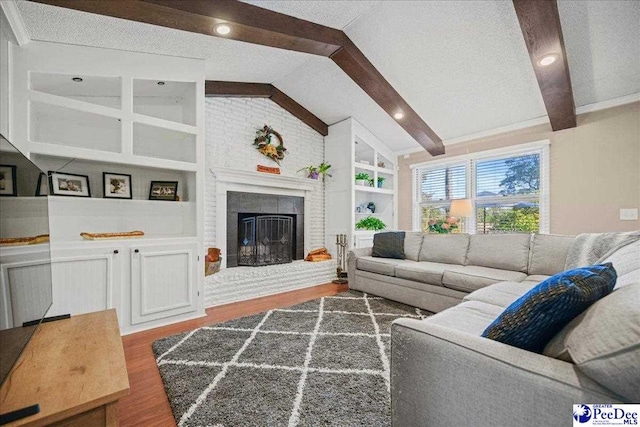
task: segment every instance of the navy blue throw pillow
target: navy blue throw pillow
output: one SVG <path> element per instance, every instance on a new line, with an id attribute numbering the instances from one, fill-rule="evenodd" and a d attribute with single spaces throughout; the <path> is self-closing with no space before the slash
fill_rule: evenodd
<path id="1" fill-rule="evenodd" d="M 372 257 L 379 257 L 401 259 L 405 259 L 404 247 L 405 231 L 400 232 L 384 232 L 375 234 L 373 240 Z"/>
<path id="2" fill-rule="evenodd" d="M 541 354 L 546 345 L 563 327 L 589 307 L 592 303 L 609 294 L 615 286 L 617 274 L 611 263 L 574 269 L 559 273 L 549 278 L 537 285 L 509 306 L 485 329 L 482 336 L 513 346 Z"/>

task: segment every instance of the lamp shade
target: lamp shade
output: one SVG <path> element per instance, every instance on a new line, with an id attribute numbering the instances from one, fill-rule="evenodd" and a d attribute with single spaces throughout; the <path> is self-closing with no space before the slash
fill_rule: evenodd
<path id="1" fill-rule="evenodd" d="M 461 218 L 464 217 L 469 217 L 472 215 L 473 211 L 472 201 L 469 199 L 460 199 L 458 200 L 454 200 L 451 202 L 450 213 L 449 213 L 451 217 Z"/>

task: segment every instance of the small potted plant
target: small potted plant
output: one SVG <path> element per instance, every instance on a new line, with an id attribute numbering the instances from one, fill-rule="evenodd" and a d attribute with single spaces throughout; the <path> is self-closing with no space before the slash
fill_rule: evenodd
<path id="1" fill-rule="evenodd" d="M 386 224 L 379 219 L 372 216 L 369 216 L 365 218 L 356 223 L 355 228 L 358 230 L 370 230 L 377 231 L 382 230 L 386 228 Z"/>
<path id="2" fill-rule="evenodd" d="M 366 173 L 357 173 L 355 176 L 355 181 L 356 185 L 365 186 L 369 186 L 370 184 L 369 182 L 370 178 L 368 174 Z"/>
<path id="3" fill-rule="evenodd" d="M 384 177 L 378 177 L 377 180 L 377 186 L 378 188 L 382 188 L 385 180 L 387 179 Z"/>
<path id="4" fill-rule="evenodd" d="M 326 162 L 322 162 L 318 167 L 312 165 L 307 167 L 302 168 L 297 172 L 304 171 L 308 173 L 307 177 L 311 179 L 318 179 L 320 175 L 326 176 L 332 177 L 328 172 L 332 165 L 327 164 Z"/>

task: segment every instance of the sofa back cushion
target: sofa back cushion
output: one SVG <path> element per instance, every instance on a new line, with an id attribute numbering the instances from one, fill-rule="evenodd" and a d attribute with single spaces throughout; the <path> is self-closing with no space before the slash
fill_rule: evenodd
<path id="1" fill-rule="evenodd" d="M 640 289 L 640 282 L 636 282 L 617 289 L 609 295 L 594 304 L 560 331 L 548 344 L 543 353 L 548 356 L 575 363 L 580 370 L 599 383 L 631 402 L 640 402 L 640 370 L 637 365 L 640 358 Z"/>
<path id="2" fill-rule="evenodd" d="M 527 234 L 477 234 L 471 236 L 466 263 L 468 265 L 474 265 L 513 271 L 527 272 L 529 260 L 529 252 L 531 235 Z"/>
<path id="3" fill-rule="evenodd" d="M 426 261 L 439 263 L 464 265 L 468 249 L 470 236 L 467 234 L 430 234 L 428 233 L 423 235 L 422 245 L 419 256 L 419 261 Z"/>
<path id="4" fill-rule="evenodd" d="M 371 256 L 385 258 L 402 259 L 406 258 L 404 250 L 405 231 L 399 232 L 386 232 L 376 233 L 373 238 L 373 244 Z"/>
<path id="5" fill-rule="evenodd" d="M 418 261 L 423 239 L 423 232 L 406 232 L 405 236 L 404 245 L 404 251 L 406 259 Z"/>
<path id="6" fill-rule="evenodd" d="M 633 283 L 640 283 L 640 241 L 635 242 L 624 246 L 609 256 L 604 258 L 601 262 L 611 262 L 618 273 L 618 279 L 616 283 L 616 289 L 626 286 Z"/>
<path id="7" fill-rule="evenodd" d="M 549 235 L 535 234 L 531 243 L 531 251 L 528 270 L 528 275 L 547 275 L 551 276 L 563 271 L 569 249 L 575 237 L 571 236 L 557 235 Z"/>

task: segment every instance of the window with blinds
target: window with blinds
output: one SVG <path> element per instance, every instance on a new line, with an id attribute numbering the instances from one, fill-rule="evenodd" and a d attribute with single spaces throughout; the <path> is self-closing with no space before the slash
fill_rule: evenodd
<path id="1" fill-rule="evenodd" d="M 472 233 L 527 233 L 548 232 L 548 206 L 547 199 L 548 177 L 546 164 L 548 147 L 545 143 L 527 151 L 521 150 L 506 154 L 503 149 L 500 154 L 492 157 L 487 157 L 487 153 L 479 153 L 459 161 L 453 160 L 449 163 L 432 166 L 427 165 L 415 168 L 414 179 L 415 196 L 414 201 L 414 227 L 427 231 L 429 222 L 444 220 L 449 216 L 451 201 L 457 199 L 471 199 L 475 214 L 470 218 L 464 218 L 464 231 Z"/>

